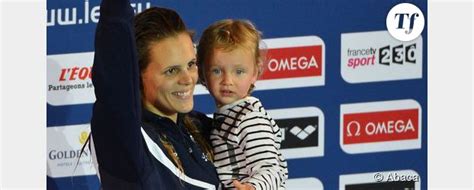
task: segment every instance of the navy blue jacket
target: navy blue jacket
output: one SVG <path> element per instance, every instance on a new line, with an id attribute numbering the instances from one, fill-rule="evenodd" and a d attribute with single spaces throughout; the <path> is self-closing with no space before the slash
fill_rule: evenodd
<path id="1" fill-rule="evenodd" d="M 134 12 L 128 0 L 103 0 L 100 11 L 100 20 L 97 26 L 95 44 L 95 53 L 92 78 L 95 89 L 96 101 L 93 108 L 93 114 L 91 122 L 91 129 L 99 170 L 102 189 L 109 190 L 131 189 L 136 190 L 167 189 L 216 189 L 219 182 L 213 164 L 204 157 L 202 152 L 183 126 L 183 115 L 179 114 L 177 123 L 142 109 L 139 85 L 139 72 L 133 25 Z M 182 163 L 185 172 L 184 175 L 180 174 L 168 155 L 159 139 L 159 134 L 165 134 L 173 145 Z M 187 114 L 192 117 L 198 128 L 210 127 L 210 123 L 202 123 L 208 119 L 204 114 L 194 112 Z"/>

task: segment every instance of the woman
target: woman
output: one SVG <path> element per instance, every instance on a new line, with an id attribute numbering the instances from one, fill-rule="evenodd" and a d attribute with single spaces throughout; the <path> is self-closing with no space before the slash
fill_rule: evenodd
<path id="1" fill-rule="evenodd" d="M 204 115 L 193 112 L 193 92 L 198 76 L 195 53 L 190 34 L 178 14 L 172 10 L 161 8 L 151 8 L 134 17 L 129 0 L 103 0 L 101 7 L 101 17 L 96 31 L 95 54 L 93 69 L 93 81 L 95 88 L 96 101 L 94 105 L 91 127 L 93 143 L 97 158 L 102 189 L 216 189 L 219 183 L 215 170 L 211 162 L 211 148 L 201 134 L 202 127 L 209 126 Z"/>

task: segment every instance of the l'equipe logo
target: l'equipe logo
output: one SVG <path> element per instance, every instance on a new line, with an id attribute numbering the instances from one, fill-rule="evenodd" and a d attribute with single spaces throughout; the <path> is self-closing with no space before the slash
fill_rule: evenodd
<path id="1" fill-rule="evenodd" d="M 94 90 L 91 78 L 91 74 L 94 52 L 88 52 L 86 53 L 77 53 L 53 55 L 47 56 L 47 102 L 52 105 L 56 106 L 80 104 L 92 103 L 95 101 Z"/>
<path id="2" fill-rule="evenodd" d="M 417 149 L 421 148 L 421 109 L 419 104 L 414 100 L 395 100 L 391 101 L 371 102 L 364 103 L 341 104 L 340 129 L 340 144 L 342 149 L 346 152 L 351 154 L 373 152 L 413 149 Z"/>

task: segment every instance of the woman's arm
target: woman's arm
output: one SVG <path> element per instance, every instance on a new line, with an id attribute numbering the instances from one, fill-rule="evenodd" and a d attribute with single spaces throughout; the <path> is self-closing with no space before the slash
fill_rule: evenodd
<path id="1" fill-rule="evenodd" d="M 92 79 L 95 89 L 96 101 L 93 108 L 93 114 L 91 122 L 91 129 L 100 169 L 102 185 L 105 188 L 109 182 L 112 186 L 114 181 L 130 183 L 132 185 L 139 181 L 140 173 L 143 172 L 143 142 L 140 130 L 141 108 L 139 86 L 139 75 L 133 25 L 134 12 L 130 5 L 129 0 L 103 0 L 100 9 L 100 19 L 96 29 L 95 48 L 95 54 L 92 72 Z"/>

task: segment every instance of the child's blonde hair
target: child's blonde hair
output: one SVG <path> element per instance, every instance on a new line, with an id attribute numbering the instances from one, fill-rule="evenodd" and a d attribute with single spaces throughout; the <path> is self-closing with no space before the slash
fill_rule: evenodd
<path id="1" fill-rule="evenodd" d="M 263 54 L 260 50 L 259 44 L 261 40 L 261 34 L 251 22 L 247 20 L 241 20 L 225 19 L 216 22 L 208 27 L 203 33 L 199 42 L 197 54 L 197 63 L 199 68 L 199 76 L 200 82 L 204 85 L 206 85 L 205 74 L 206 66 L 212 58 L 216 50 L 221 50 L 229 52 L 239 48 L 248 51 L 254 55 L 256 68 L 259 76 L 262 72 Z M 252 84 L 249 90 L 249 94 L 255 86 Z"/>

